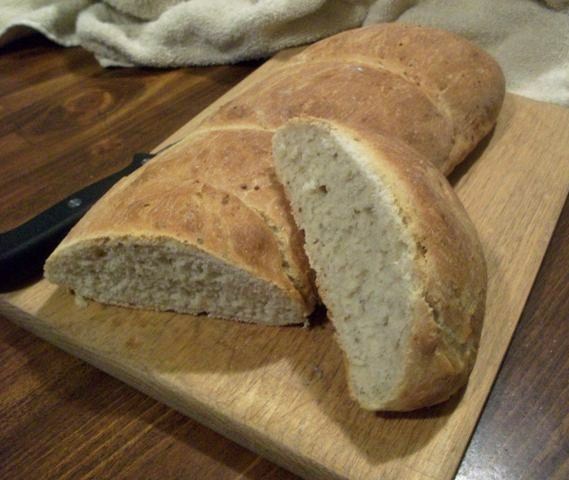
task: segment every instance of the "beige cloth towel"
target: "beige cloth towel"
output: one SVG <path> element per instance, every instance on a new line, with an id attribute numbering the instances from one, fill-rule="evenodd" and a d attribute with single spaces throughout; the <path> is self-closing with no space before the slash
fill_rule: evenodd
<path id="1" fill-rule="evenodd" d="M 504 70 L 509 91 L 535 99 L 569 106 L 569 0 L 549 0 L 550 5 L 562 10 L 556 11 L 539 2 L 531 0 L 430 0 L 396 0 L 388 2 L 377 1 L 371 8 L 364 23 L 368 24 L 382 21 L 400 21 L 435 27 L 455 32 L 473 41 L 493 55 Z"/>
<path id="2" fill-rule="evenodd" d="M 433 26 L 456 32 L 479 44 L 497 58 L 504 69 L 510 91 L 533 98 L 569 106 L 569 0 L 378 0 L 76 0 L 4 0 L 0 5 L 0 44 L 7 42 L 31 28 L 39 31 L 64 46 L 79 45 L 93 52 L 102 66 L 122 66 L 145 65 L 160 67 L 230 63 L 248 59 L 266 57 L 283 48 L 307 43 L 362 24 L 389 21 L 401 21 Z"/>
<path id="3" fill-rule="evenodd" d="M 64 45 L 80 45 L 93 52 L 102 66 L 123 66 L 144 65 L 158 67 L 219 64 L 266 57 L 284 48 L 311 42 L 349 28 L 360 26 L 364 20 L 368 10 L 368 1 L 354 0 L 117 0 L 91 1 L 69 0 L 4 0 L 4 6 L 0 5 L 0 35 L 19 25 L 36 29 Z"/>

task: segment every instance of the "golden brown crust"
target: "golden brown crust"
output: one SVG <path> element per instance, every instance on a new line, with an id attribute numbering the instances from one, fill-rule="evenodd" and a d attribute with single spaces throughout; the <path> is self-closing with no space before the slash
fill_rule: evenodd
<path id="1" fill-rule="evenodd" d="M 452 171 L 493 127 L 505 95 L 504 77 L 497 63 L 485 52 L 459 36 L 440 30 L 398 23 L 381 24 L 344 32 L 314 44 L 293 58 L 270 77 L 258 82 L 205 121 L 204 125 L 255 124 L 274 130 L 291 118 L 306 116 L 337 121 L 356 129 L 377 132 L 400 139 L 424 155 L 446 175 Z"/>
<path id="2" fill-rule="evenodd" d="M 414 148 L 439 166 L 446 162 L 453 147 L 453 127 L 449 120 L 422 92 L 415 84 L 402 80 L 399 75 L 358 62 L 337 62 L 328 61 L 295 64 L 282 69 L 260 84 L 254 85 L 237 98 L 225 105 L 215 114 L 204 122 L 208 126 L 220 126 L 234 123 L 257 124 L 268 129 L 276 129 L 291 118 L 306 116 L 340 122 L 362 132 L 373 134 L 380 132 L 387 136 L 398 138 Z"/>

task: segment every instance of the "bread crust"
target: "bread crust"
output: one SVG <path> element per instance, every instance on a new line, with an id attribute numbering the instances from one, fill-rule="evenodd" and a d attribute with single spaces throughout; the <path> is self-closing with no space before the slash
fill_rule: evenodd
<path id="1" fill-rule="evenodd" d="M 354 128 L 398 138 L 424 155 L 445 174 L 450 173 L 494 126 L 505 95 L 505 82 L 502 71 L 493 58 L 477 46 L 450 32 L 400 23 L 388 23 L 344 32 L 316 43 L 294 57 L 268 79 L 261 80 L 206 120 L 204 124 L 221 125 L 232 123 L 258 124 L 270 129 L 277 128 L 292 117 L 306 116 L 337 121 Z"/>
<path id="2" fill-rule="evenodd" d="M 453 127 L 450 121 L 415 84 L 405 81 L 398 75 L 365 63 L 351 61 L 339 64 L 331 61 L 316 61 L 308 63 L 298 63 L 281 70 L 262 83 L 253 86 L 236 99 L 221 107 L 219 111 L 204 122 L 209 126 L 221 126 L 234 123 L 256 124 L 268 129 L 274 130 L 292 118 L 307 116 L 340 122 L 359 131 L 366 131 L 373 135 L 380 132 L 388 136 L 398 138 L 424 155 L 437 165 L 444 165 L 453 147 Z"/>
<path id="3" fill-rule="evenodd" d="M 234 196 L 240 200 L 244 206 L 259 215 L 275 237 L 281 257 L 281 268 L 305 301 L 310 311 L 317 299 L 310 277 L 310 271 L 303 247 L 303 236 L 294 223 L 283 193 L 283 188 L 274 173 L 271 148 L 272 132 L 267 130 L 252 128 L 240 128 L 238 129 L 202 129 L 192 134 L 188 140 L 179 144 L 164 152 L 159 161 L 148 165 L 146 176 L 154 178 L 171 178 L 173 182 L 182 179 L 190 179 L 213 185 L 216 189 Z M 180 162 L 180 158 L 185 158 L 186 162 Z"/>

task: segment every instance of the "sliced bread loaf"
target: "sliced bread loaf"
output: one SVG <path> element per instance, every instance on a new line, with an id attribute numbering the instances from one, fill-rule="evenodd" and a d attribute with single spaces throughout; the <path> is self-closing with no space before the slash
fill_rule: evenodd
<path id="1" fill-rule="evenodd" d="M 336 328 L 338 340 L 346 355 L 351 393 L 364 408 L 372 410 L 411 410 L 444 401 L 466 382 L 475 360 L 485 304 L 486 277 L 484 257 L 474 228 L 445 177 L 417 152 L 400 142 L 377 135 L 363 135 L 339 124 L 316 119 L 296 119 L 280 128 L 273 138 L 273 154 L 277 174 L 285 187 L 296 223 L 305 232 L 305 249 L 316 277 L 320 295 Z"/>
<path id="2" fill-rule="evenodd" d="M 280 183 L 275 179 L 271 156 L 271 133 L 261 130 L 201 130 L 189 136 L 187 140 L 169 149 L 112 188 L 71 231 L 46 262 L 45 273 L 49 281 L 72 288 L 78 295 L 105 303 L 133 307 L 195 314 L 206 313 L 212 316 L 273 325 L 303 323 L 313 308 L 315 297 L 301 238 L 288 209 Z"/>
<path id="3" fill-rule="evenodd" d="M 68 287 L 84 297 L 111 304 L 197 314 L 203 312 L 213 316 L 270 324 L 303 323 L 314 307 L 316 294 L 302 246 L 303 240 L 289 212 L 281 186 L 275 177 L 271 154 L 271 141 L 274 130 L 290 119 L 303 115 L 339 122 L 367 137 L 378 135 L 404 143 L 443 172 L 449 173 L 494 125 L 504 94 L 504 80 L 498 65 L 486 53 L 454 34 L 418 26 L 389 23 L 349 31 L 319 42 L 285 61 L 274 60 L 272 69 L 203 121 L 192 134 L 160 155 L 109 191 L 68 235 L 44 265 L 47 280 Z"/>

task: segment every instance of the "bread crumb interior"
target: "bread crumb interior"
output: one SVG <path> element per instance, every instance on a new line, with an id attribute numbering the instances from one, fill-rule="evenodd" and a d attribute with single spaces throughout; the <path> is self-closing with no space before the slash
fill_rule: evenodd
<path id="1" fill-rule="evenodd" d="M 303 322 L 304 318 L 300 306 L 295 304 L 275 286 L 227 264 L 205 253 L 170 239 L 147 239 L 140 237 L 135 239 L 129 238 L 117 238 L 104 241 L 83 241 L 67 249 L 49 261 L 46 267 L 50 280 L 63 285 L 72 285 L 76 294 L 99 302 L 132 307 L 174 311 L 182 313 L 205 314 L 221 318 L 232 318 L 244 321 L 278 325 Z"/>
<path id="2" fill-rule="evenodd" d="M 394 198 L 357 144 L 343 139 L 321 127 L 303 124 L 288 127 L 280 132 L 274 143 L 277 170 L 288 191 L 295 218 L 305 233 L 306 249 L 311 265 L 316 271 L 321 296 L 327 306 L 338 334 L 338 339 L 349 360 L 351 388 L 361 403 L 373 408 L 375 403 L 389 401 L 402 378 L 404 371 L 404 351 L 408 342 L 411 311 L 415 290 L 412 275 L 412 260 L 415 254 L 414 243 L 404 225 Z"/>

